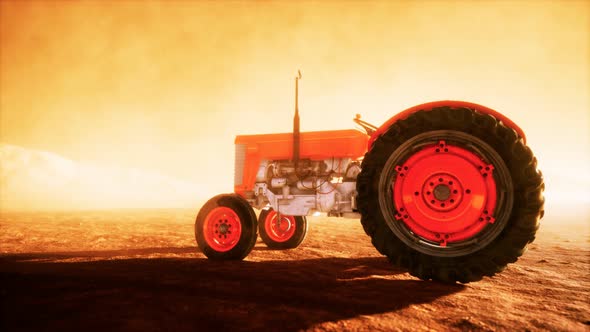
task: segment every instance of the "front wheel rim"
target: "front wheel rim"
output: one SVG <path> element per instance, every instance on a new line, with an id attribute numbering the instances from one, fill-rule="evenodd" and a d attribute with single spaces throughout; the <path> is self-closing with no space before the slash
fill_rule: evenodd
<path id="1" fill-rule="evenodd" d="M 242 231 L 242 227 L 239 216 L 231 208 L 220 206 L 222 207 L 216 207 L 207 214 L 203 227 L 203 231 L 204 239 L 211 248 L 219 252 L 226 252 L 234 248 L 237 244 L 240 238 Z"/>
<path id="2" fill-rule="evenodd" d="M 296 231 L 296 221 L 294 216 L 288 216 L 280 214 L 273 210 L 267 214 L 267 215 L 264 221 L 264 228 L 266 233 L 271 240 L 275 242 L 285 242 L 292 238 Z"/>

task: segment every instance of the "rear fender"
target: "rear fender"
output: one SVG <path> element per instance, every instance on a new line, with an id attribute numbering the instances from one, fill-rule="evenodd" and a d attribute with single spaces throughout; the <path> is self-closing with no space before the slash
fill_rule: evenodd
<path id="1" fill-rule="evenodd" d="M 507 126 L 515 130 L 526 144 L 526 137 L 522 129 L 506 116 L 490 108 L 478 104 L 461 101 L 446 101 L 439 101 L 426 103 L 415 106 L 405 110 L 395 115 L 378 128 L 371 136 L 368 142 L 368 149 L 370 150 L 375 140 L 381 135 L 387 131 L 389 127 L 399 120 L 403 120 L 412 114 L 421 110 L 428 111 L 440 107 L 449 107 L 458 108 L 463 107 L 476 110 L 481 113 L 488 114 L 503 122 Z"/>

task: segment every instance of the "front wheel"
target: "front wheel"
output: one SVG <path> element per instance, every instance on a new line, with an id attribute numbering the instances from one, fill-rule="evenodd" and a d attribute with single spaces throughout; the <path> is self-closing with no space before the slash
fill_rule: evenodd
<path id="1" fill-rule="evenodd" d="M 212 198 L 202 207 L 197 216 L 195 224 L 195 236 L 197 244 L 202 251 L 209 259 L 224 260 L 240 260 L 246 257 L 250 253 L 254 246 L 257 238 L 257 222 L 255 213 L 249 204 L 240 196 L 233 194 L 222 194 Z"/>
<path id="2" fill-rule="evenodd" d="M 267 208 L 262 210 L 259 216 L 259 227 L 260 235 L 263 241 L 269 248 L 278 249 L 289 249 L 296 248 L 305 238 L 307 230 L 307 221 L 305 216 L 289 216 L 280 214 L 271 208 Z"/>
<path id="3" fill-rule="evenodd" d="M 394 124 L 374 142 L 372 148 L 365 156 L 357 184 L 359 209 L 363 226 L 377 250 L 388 257 L 391 262 L 409 270 L 411 274 L 422 279 L 433 279 L 448 282 L 467 282 L 480 280 L 484 276 L 491 276 L 504 269 L 507 264 L 515 262 L 533 240 L 543 213 L 543 178 L 537 168 L 535 157 L 515 132 L 493 117 L 468 108 L 441 107 L 430 110 L 422 110 Z"/>

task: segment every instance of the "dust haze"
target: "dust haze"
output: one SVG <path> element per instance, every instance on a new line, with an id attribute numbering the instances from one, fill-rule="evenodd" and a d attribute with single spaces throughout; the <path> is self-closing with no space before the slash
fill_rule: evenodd
<path id="1" fill-rule="evenodd" d="M 243 1 L 0 1 L 0 295 L 0 330 L 130 330 L 153 331 L 235 330 L 336 331 L 350 330 L 465 331 L 524 330 L 587 331 L 590 324 L 590 137 L 590 1 Z M 193 222 L 201 203 L 216 194 L 233 191 L 234 135 L 292 131 L 294 77 L 299 68 L 302 72 L 299 106 L 303 131 L 353 128 L 352 118 L 358 113 L 377 126 L 405 108 L 433 100 L 465 100 L 494 108 L 521 126 L 545 176 L 546 212 L 536 239 L 521 258 L 496 276 L 462 286 L 419 280 L 390 264 L 372 244 L 358 220 L 309 216 L 309 232 L 301 246 L 293 250 L 271 250 L 259 239 L 246 261 L 230 262 L 209 261 L 195 244 Z"/>
<path id="2" fill-rule="evenodd" d="M 399 111 L 422 102 L 443 99 L 468 100 L 492 107 L 506 114 L 522 127 L 547 179 L 547 213 L 586 214 L 590 203 L 590 153 L 590 4 L 586 1 L 499 1 L 327 2 L 238 2 L 34 1 L 2 1 L 0 5 L 0 142 L 34 153 L 51 153 L 61 158 L 97 168 L 135 170 L 195 186 L 194 203 L 233 188 L 233 139 L 236 134 L 290 131 L 293 105 L 293 78 L 298 68 L 304 73 L 300 89 L 303 131 L 351 128 L 353 115 L 360 112 L 366 120 L 378 125 Z M 46 185 L 32 186 L 36 200 L 27 199 L 30 193 L 15 194 L 9 178 L 33 182 L 27 169 L 7 170 L 9 154 L 2 153 L 2 196 L 14 199 L 2 199 L 2 208 L 46 208 L 42 198 L 63 190 L 63 186 Z M 113 201 L 118 206 L 143 207 L 132 195 L 117 195 L 121 187 L 104 188 L 84 201 L 54 203 L 59 209 L 109 207 Z M 175 190 L 150 198 L 150 206 L 169 206 Z M 186 190 L 179 190 L 177 206 L 186 206 Z M 72 195 L 71 188 L 61 196 Z"/>

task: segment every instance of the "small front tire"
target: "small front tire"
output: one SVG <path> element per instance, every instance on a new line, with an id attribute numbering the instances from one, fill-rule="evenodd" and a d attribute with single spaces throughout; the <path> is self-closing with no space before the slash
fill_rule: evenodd
<path id="1" fill-rule="evenodd" d="M 195 223 L 195 237 L 198 246 L 209 259 L 222 260 L 242 260 L 250 253 L 254 246 L 257 238 L 257 223 L 256 216 L 251 206 L 241 197 L 235 194 L 223 194 L 214 197 L 207 201 L 198 214 Z"/>
<path id="2" fill-rule="evenodd" d="M 307 230 L 307 222 L 305 216 L 293 216 L 281 215 L 271 208 L 267 208 L 262 210 L 259 216 L 259 227 L 260 235 L 263 241 L 269 248 L 276 249 L 290 249 L 298 247 L 305 238 Z"/>

